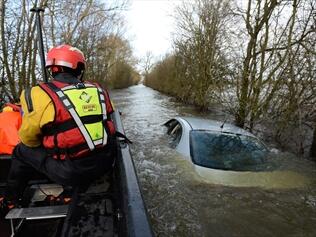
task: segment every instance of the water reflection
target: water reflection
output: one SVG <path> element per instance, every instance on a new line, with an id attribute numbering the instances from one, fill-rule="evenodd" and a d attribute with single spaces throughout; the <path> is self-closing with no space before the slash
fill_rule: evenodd
<path id="1" fill-rule="evenodd" d="M 314 163 L 304 162 L 288 154 L 276 153 L 278 163 L 282 164 L 281 169 L 292 170 L 302 172 L 312 179 L 312 183 L 307 187 L 299 189 L 273 189 L 230 187 L 207 183 L 200 179 L 190 164 L 184 160 L 173 150 L 169 148 L 164 135 L 162 124 L 172 117 L 179 115 L 197 115 L 213 119 L 224 119 L 220 113 L 199 114 L 193 107 L 179 103 L 170 98 L 143 86 L 140 85 L 123 90 L 112 91 L 112 98 L 117 108 L 122 111 L 122 118 L 128 137 L 134 142 L 131 148 L 133 158 L 135 162 L 142 189 L 156 236 L 241 236 L 316 236 L 316 230 L 314 226 L 316 222 L 316 173 Z"/>

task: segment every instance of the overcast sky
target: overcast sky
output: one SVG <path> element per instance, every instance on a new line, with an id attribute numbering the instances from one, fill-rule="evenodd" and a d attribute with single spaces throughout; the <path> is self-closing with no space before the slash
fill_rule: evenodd
<path id="1" fill-rule="evenodd" d="M 146 52 L 151 52 L 156 58 L 164 55 L 171 50 L 172 44 L 172 38 L 171 33 L 174 27 L 174 18 L 171 16 L 174 11 L 175 6 L 181 2 L 180 0 L 131 0 L 130 10 L 126 13 L 127 27 L 127 35 L 130 40 L 131 44 L 134 49 L 135 55 L 140 58 L 146 55 Z"/>

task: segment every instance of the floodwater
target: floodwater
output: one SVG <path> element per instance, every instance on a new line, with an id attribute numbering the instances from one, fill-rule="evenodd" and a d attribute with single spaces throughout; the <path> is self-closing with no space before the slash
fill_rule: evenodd
<path id="1" fill-rule="evenodd" d="M 223 120 L 225 116 L 219 112 L 213 111 L 206 114 L 200 114 L 191 106 L 180 103 L 169 97 L 142 85 L 137 85 L 127 89 L 111 91 L 112 99 L 117 109 L 122 112 L 122 118 L 127 136 L 132 140 L 131 151 L 154 232 L 156 236 L 176 237 L 231 236 L 251 237 L 256 236 L 295 236 L 309 237 L 316 236 L 316 167 L 315 163 L 304 161 L 287 154 L 280 153 L 276 155 L 282 163 L 283 169 L 288 168 L 304 175 L 310 179 L 309 184 L 299 188 L 274 189 L 254 187 L 232 187 L 204 182 L 194 171 L 189 163 L 183 159 L 178 153 L 168 147 L 168 143 L 164 133 L 163 123 L 175 116 L 180 115 L 205 117 L 214 119 Z"/>

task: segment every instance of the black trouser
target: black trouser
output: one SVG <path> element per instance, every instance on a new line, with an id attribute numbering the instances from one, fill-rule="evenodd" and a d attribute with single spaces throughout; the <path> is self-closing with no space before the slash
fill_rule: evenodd
<path id="1" fill-rule="evenodd" d="M 21 198 L 29 180 L 33 179 L 39 173 L 46 175 L 50 180 L 65 186 L 84 186 L 89 184 L 89 183 L 105 173 L 111 170 L 116 156 L 116 148 L 113 141 L 104 148 L 96 152 L 96 150 L 88 156 L 72 160 L 67 159 L 65 160 L 58 160 L 48 157 L 46 150 L 42 147 L 32 148 L 20 143 L 15 147 L 12 157 L 12 163 L 8 178 L 6 195 L 9 200 Z"/>

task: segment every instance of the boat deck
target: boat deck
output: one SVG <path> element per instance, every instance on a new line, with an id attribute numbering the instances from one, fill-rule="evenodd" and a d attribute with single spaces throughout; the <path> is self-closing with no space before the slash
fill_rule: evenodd
<path id="1" fill-rule="evenodd" d="M 117 219 L 116 210 L 120 209 L 116 205 L 115 200 L 117 199 L 113 185 L 113 177 L 110 175 L 105 175 L 94 183 L 84 192 L 80 191 L 75 192 L 72 203 L 69 210 L 67 218 L 66 218 L 62 232 L 63 232 L 62 236 L 117 236 Z"/>

